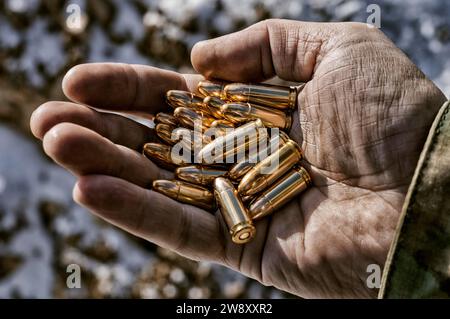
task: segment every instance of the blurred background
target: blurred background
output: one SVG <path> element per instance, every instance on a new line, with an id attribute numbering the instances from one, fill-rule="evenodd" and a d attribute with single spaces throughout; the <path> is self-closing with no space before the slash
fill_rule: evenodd
<path id="1" fill-rule="evenodd" d="M 265 287 L 230 270 L 212 264 L 193 262 L 129 235 L 103 222 L 76 205 L 70 197 L 75 179 L 71 175 L 55 165 L 43 154 L 40 143 L 30 136 L 29 117 L 35 108 L 46 100 L 64 99 L 61 89 L 61 79 L 69 68 L 77 63 L 109 61 L 145 64 L 186 72 L 193 72 L 189 60 L 190 50 L 195 42 L 241 29 L 260 20 L 273 17 L 315 21 L 352 21 L 365 22 L 370 14 L 366 11 L 368 4 L 377 3 L 381 10 L 381 28 L 449 97 L 450 84 L 450 2 L 438 0 L 379 1 L 353 0 L 244 0 L 99 0 L 93 1 L 33 0 L 0 0 L 0 298 L 92 298 L 117 297 L 130 298 L 282 298 L 291 296 L 269 287 Z M 81 266 L 82 289 L 68 289 L 66 285 L 66 267 L 73 262 Z M 79 9 L 82 18 L 74 25 L 72 14 Z"/>

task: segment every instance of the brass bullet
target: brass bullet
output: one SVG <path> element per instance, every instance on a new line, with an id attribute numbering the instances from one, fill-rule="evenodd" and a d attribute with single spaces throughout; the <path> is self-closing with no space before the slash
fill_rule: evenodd
<path id="1" fill-rule="evenodd" d="M 192 183 L 207 186 L 211 186 L 215 178 L 226 175 L 227 171 L 226 169 L 214 168 L 209 167 L 209 168 L 204 167 L 196 165 L 191 166 L 187 166 L 176 168 L 175 174 L 176 178 Z"/>
<path id="2" fill-rule="evenodd" d="M 214 120 L 211 124 L 210 128 L 214 128 L 225 129 L 234 128 L 235 126 L 233 123 L 227 120 L 223 119 L 219 120 Z"/>
<path id="3" fill-rule="evenodd" d="M 232 183 L 227 178 L 219 177 L 214 180 L 214 193 L 217 204 L 219 207 L 222 215 L 230 233 L 233 242 L 239 244 L 243 244 L 248 242 L 255 237 L 256 230 L 251 219 L 238 194 Z"/>
<path id="4" fill-rule="evenodd" d="M 225 135 L 216 137 L 213 141 L 202 148 L 198 154 L 198 158 L 205 164 L 221 163 L 226 160 L 233 159 L 237 154 L 237 157 L 244 155 L 246 151 L 253 149 L 259 144 L 261 140 L 266 139 L 268 134 L 261 120 L 260 119 L 250 122 L 237 128 Z"/>
<path id="5" fill-rule="evenodd" d="M 225 86 L 224 91 L 227 98 L 233 101 L 247 103 L 252 103 L 279 109 L 284 110 L 294 109 L 296 107 L 297 93 L 297 89 L 294 87 L 281 86 L 265 84 L 255 84 L 233 83 Z"/>
<path id="6" fill-rule="evenodd" d="M 236 181 L 240 179 L 255 166 L 255 165 L 273 152 L 276 151 L 283 146 L 286 142 L 290 140 L 288 135 L 282 131 L 278 131 L 279 134 L 271 137 L 267 145 L 261 149 L 258 150 L 258 152 L 251 154 L 245 159 L 233 165 L 229 171 L 228 177 L 234 181 Z"/>
<path id="7" fill-rule="evenodd" d="M 255 194 L 267 188 L 296 164 L 299 162 L 302 157 L 302 153 L 300 147 L 294 141 L 289 140 L 277 151 L 273 153 L 257 164 L 249 171 L 245 175 L 240 182 L 238 188 L 239 193 L 243 196 Z"/>
<path id="8" fill-rule="evenodd" d="M 190 204 L 209 211 L 215 211 L 215 203 L 214 196 L 213 192 L 204 187 L 196 185 L 181 181 L 169 180 L 154 180 L 153 183 L 152 189 L 171 198 L 180 202 Z"/>
<path id="9" fill-rule="evenodd" d="M 235 125 L 227 120 L 221 120 L 223 119 L 219 120 L 216 120 L 211 123 L 210 130 L 213 130 L 214 134 L 215 137 L 225 135 L 227 134 L 227 130 L 232 129 L 234 129 Z"/>
<path id="10" fill-rule="evenodd" d="M 221 106 L 227 103 L 218 97 L 210 96 L 208 96 L 204 98 L 203 102 L 209 113 L 211 114 L 216 118 L 222 118 L 223 116 L 221 113 Z"/>
<path id="11" fill-rule="evenodd" d="M 166 93 L 166 99 L 167 103 L 175 109 L 178 107 L 187 107 L 196 110 L 204 110 L 203 98 L 191 92 L 179 90 L 171 90 Z"/>
<path id="12" fill-rule="evenodd" d="M 155 128 L 156 133 L 159 138 L 163 141 L 169 145 L 173 145 L 177 142 L 174 140 L 172 140 L 172 131 L 176 129 L 176 126 L 174 126 L 162 123 L 158 123 Z"/>
<path id="13" fill-rule="evenodd" d="M 306 189 L 311 183 L 311 179 L 306 170 L 302 167 L 296 167 L 286 174 L 268 189 L 266 190 L 249 205 L 249 213 L 252 219 L 255 220 L 260 219 L 268 215 L 277 210 Z"/>
<path id="14" fill-rule="evenodd" d="M 159 124 L 159 123 L 164 124 L 175 126 L 178 126 L 178 122 L 176 118 L 173 115 L 162 112 L 158 113 L 157 113 L 155 117 L 155 122 Z"/>
<path id="15" fill-rule="evenodd" d="M 223 97 L 223 90 L 226 84 L 223 82 L 213 82 L 206 80 L 204 80 L 199 82 L 197 86 L 197 90 L 204 96 L 206 96 Z"/>
<path id="16" fill-rule="evenodd" d="M 214 120 L 214 118 L 208 117 L 205 113 L 197 111 L 187 107 L 177 107 L 174 111 L 174 115 L 177 119 L 180 124 L 185 127 L 190 129 L 194 129 L 195 122 L 200 123 L 202 131 L 208 129 Z"/>
<path id="17" fill-rule="evenodd" d="M 292 117 L 284 112 L 280 110 L 257 105 L 249 103 L 225 103 L 220 107 L 220 111 L 223 116 L 231 122 L 236 123 L 248 122 L 249 121 L 257 118 L 261 119 L 266 127 L 277 127 L 281 129 L 288 130 L 290 129 L 292 122 Z"/>
<path id="18" fill-rule="evenodd" d="M 181 156 L 177 156 L 172 154 L 172 147 L 167 145 L 156 143 L 146 143 L 143 148 L 143 154 L 148 158 L 154 162 L 159 166 L 167 169 L 172 170 L 181 165 L 188 164 L 192 162 L 192 157 L 186 160 Z"/>

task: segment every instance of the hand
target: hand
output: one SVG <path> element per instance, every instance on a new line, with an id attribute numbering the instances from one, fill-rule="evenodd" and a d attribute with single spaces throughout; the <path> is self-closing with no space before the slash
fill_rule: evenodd
<path id="1" fill-rule="evenodd" d="M 164 93 L 170 89 L 193 90 L 201 76 L 180 74 L 145 66 L 114 64 L 81 65 L 72 69 L 64 79 L 63 90 L 73 102 L 48 102 L 37 109 L 31 119 L 32 132 L 42 140 L 45 152 L 59 164 L 79 177 L 73 195 L 76 201 L 97 215 L 129 232 L 193 259 L 213 261 L 237 270 L 267 285 L 272 285 L 303 297 L 374 297 L 377 291 L 366 286 L 368 264 L 384 264 L 407 189 L 429 128 L 445 97 L 416 67 L 413 63 L 380 32 L 363 24 L 347 23 L 309 23 L 269 19 L 236 33 L 197 44 L 192 51 L 192 65 L 205 77 L 236 81 L 261 81 L 276 76 L 289 81 L 308 82 L 299 95 L 291 137 L 299 142 L 305 154 L 304 166 L 311 172 L 314 186 L 272 216 L 258 222 L 256 239 L 245 246 L 233 245 L 219 212 L 213 215 L 192 206 L 184 205 L 145 188 L 155 179 L 170 178 L 172 174 L 160 169 L 137 152 L 144 143 L 154 139 L 153 131 L 119 115 L 101 113 L 83 105 L 88 105 L 107 110 L 153 113 L 167 109 L 164 103 Z"/>

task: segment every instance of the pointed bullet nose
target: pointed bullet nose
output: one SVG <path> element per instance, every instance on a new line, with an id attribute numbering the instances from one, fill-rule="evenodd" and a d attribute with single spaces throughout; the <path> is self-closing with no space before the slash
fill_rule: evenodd
<path id="1" fill-rule="evenodd" d="M 223 89 L 225 85 L 223 82 L 213 82 L 206 80 L 199 82 L 197 88 L 200 93 L 204 96 L 208 96 L 221 97 L 223 96 Z"/>
<path id="2" fill-rule="evenodd" d="M 168 180 L 154 180 L 152 184 L 152 189 L 161 193 L 165 194 L 169 194 L 172 196 L 178 192 L 179 187 L 175 182 Z"/>

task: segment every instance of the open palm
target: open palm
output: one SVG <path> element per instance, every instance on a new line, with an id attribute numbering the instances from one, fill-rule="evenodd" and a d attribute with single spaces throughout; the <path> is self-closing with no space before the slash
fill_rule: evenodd
<path id="1" fill-rule="evenodd" d="M 108 110 L 154 113 L 165 109 L 164 94 L 169 89 L 193 90 L 202 76 L 186 75 L 145 66 L 114 64 L 81 65 L 71 69 L 62 84 L 66 95 L 75 102 L 49 102 L 39 107 L 32 116 L 31 125 L 34 134 L 42 140 L 47 155 L 79 177 L 73 193 L 75 200 L 102 218 L 134 234 L 193 259 L 212 261 L 226 265 L 262 282 L 304 297 L 373 297 L 377 293 L 366 286 L 367 266 L 373 264 L 383 266 L 396 226 L 404 197 L 428 130 L 445 96 L 381 33 L 362 24 L 322 24 L 275 20 L 268 20 L 237 33 L 197 44 L 192 51 L 192 64 L 205 77 L 236 81 L 263 81 L 276 75 L 285 80 L 307 83 L 299 95 L 299 106 L 290 135 L 301 144 L 305 157 L 303 165 L 311 172 L 314 186 L 272 216 L 258 222 L 256 239 L 243 247 L 232 243 L 220 213 L 212 214 L 189 205 L 184 205 L 148 189 L 153 179 L 171 178 L 171 173 L 161 169 L 138 153 L 143 144 L 154 139 L 153 131 L 144 126 L 118 115 L 98 112 L 84 105 Z"/>

